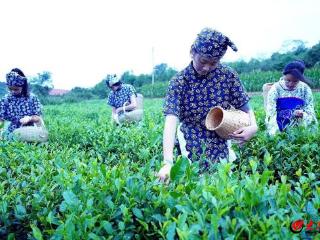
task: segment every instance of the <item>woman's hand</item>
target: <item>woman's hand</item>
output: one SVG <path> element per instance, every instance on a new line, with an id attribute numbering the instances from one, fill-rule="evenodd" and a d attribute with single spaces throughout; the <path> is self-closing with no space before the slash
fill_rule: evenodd
<path id="1" fill-rule="evenodd" d="M 26 116 L 22 118 L 18 121 L 23 125 L 25 125 L 32 121 L 32 117 L 30 116 Z"/>
<path id="2" fill-rule="evenodd" d="M 254 136 L 258 129 L 257 126 L 253 125 L 250 126 L 241 128 L 238 130 L 229 135 L 232 139 L 237 140 L 240 146 L 241 146 L 246 142 L 252 138 Z"/>
<path id="3" fill-rule="evenodd" d="M 119 118 L 118 114 L 112 113 L 111 120 L 111 121 L 117 123 L 115 124 L 120 124 L 119 119 Z"/>
<path id="4" fill-rule="evenodd" d="M 172 164 L 166 163 L 165 164 L 156 175 L 159 179 L 159 180 L 163 182 L 167 182 L 169 181 L 170 173 L 172 166 Z"/>
<path id="5" fill-rule="evenodd" d="M 302 118 L 303 116 L 303 110 L 295 110 L 293 113 L 294 116 L 298 118 Z"/>

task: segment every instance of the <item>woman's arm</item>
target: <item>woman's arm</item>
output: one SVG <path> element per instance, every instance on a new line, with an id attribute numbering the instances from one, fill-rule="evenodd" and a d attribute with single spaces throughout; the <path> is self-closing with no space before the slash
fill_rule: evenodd
<path id="1" fill-rule="evenodd" d="M 25 125 L 30 123 L 34 123 L 38 125 L 40 122 L 41 124 L 41 117 L 37 115 L 33 115 L 31 116 L 26 116 L 20 119 L 20 123 L 23 125 Z"/>
<path id="2" fill-rule="evenodd" d="M 115 115 L 116 113 L 116 108 L 114 107 L 112 107 L 112 115 Z"/>
<path id="3" fill-rule="evenodd" d="M 173 164 L 173 153 L 175 137 L 176 133 L 176 129 L 178 121 L 178 117 L 174 115 L 167 115 L 165 119 L 165 122 L 163 134 L 163 161 L 164 165 L 163 166 L 160 170 L 158 174 L 158 177 L 163 181 L 169 178 L 170 171 Z"/>
<path id="4" fill-rule="evenodd" d="M 167 115 L 165 119 L 165 123 L 163 135 L 163 155 L 164 163 L 168 163 L 173 164 L 173 152 L 175 139 L 177 123 L 178 123 L 178 119 L 177 116 L 173 115 Z"/>
<path id="5" fill-rule="evenodd" d="M 277 83 L 275 83 L 271 88 L 268 93 L 267 97 L 266 110 L 265 108 L 266 113 L 266 117 L 265 122 L 267 130 L 270 136 L 276 134 L 277 131 L 279 131 L 279 127 L 277 121 L 277 108 L 276 103 L 279 96 L 278 97 L 277 88 Z"/>
<path id="6" fill-rule="evenodd" d="M 135 95 L 132 95 L 130 98 L 130 102 L 131 102 L 130 104 L 125 106 L 125 110 L 127 111 L 134 110 L 137 106 L 137 99 Z M 121 109 L 122 111 L 122 108 Z"/>
<path id="7" fill-rule="evenodd" d="M 2 135 L 4 126 L 4 120 L 0 119 L 0 141 L 2 139 Z"/>
<path id="8" fill-rule="evenodd" d="M 39 123 L 41 121 L 41 117 L 37 115 L 33 115 L 32 117 L 31 115 L 31 122 L 35 123 Z"/>
<path id="9" fill-rule="evenodd" d="M 317 120 L 314 108 L 314 102 L 312 92 L 310 88 L 309 87 L 306 89 L 305 98 L 305 105 L 301 114 L 301 116 L 306 124 L 307 125 L 311 124 L 314 120 L 315 123 L 317 123 Z"/>
<path id="10" fill-rule="evenodd" d="M 115 110 L 118 110 L 114 107 L 112 107 L 111 122 L 115 121 L 115 122 L 119 124 L 118 115 L 117 111 Z"/>

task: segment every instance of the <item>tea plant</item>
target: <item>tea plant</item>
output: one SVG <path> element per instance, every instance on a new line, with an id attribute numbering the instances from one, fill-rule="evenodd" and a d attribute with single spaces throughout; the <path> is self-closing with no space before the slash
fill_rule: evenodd
<path id="1" fill-rule="evenodd" d="M 290 225 L 293 220 L 301 219 L 318 221 L 320 208 L 319 163 L 319 130 L 298 129 L 270 138 L 264 132 L 264 116 L 261 97 L 255 97 L 252 104 L 255 110 L 260 128 L 258 135 L 243 148 L 235 148 L 239 159 L 232 163 L 224 161 L 212 164 L 208 172 L 200 171 L 200 164 L 196 162 L 191 164 L 185 159 L 179 156 L 171 172 L 171 180 L 169 184 L 160 183 L 154 174 L 161 168 L 162 154 L 162 132 L 163 128 L 162 99 L 146 100 L 144 120 L 140 124 L 118 127 L 110 123 L 110 110 L 106 106 L 106 102 L 97 100 L 73 104 L 64 104 L 57 106 L 46 106 L 44 115 L 50 134 L 50 140 L 48 144 L 39 145 L 0 141 L 0 239 L 181 239 L 298 239 L 301 235 L 290 232 Z M 319 94 L 315 100 L 319 104 Z M 319 119 L 319 107 L 317 113 Z"/>

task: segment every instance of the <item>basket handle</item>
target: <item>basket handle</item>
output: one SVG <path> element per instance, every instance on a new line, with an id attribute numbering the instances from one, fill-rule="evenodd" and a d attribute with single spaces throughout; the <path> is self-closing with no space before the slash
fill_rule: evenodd
<path id="1" fill-rule="evenodd" d="M 236 109 L 233 105 L 229 104 L 230 105 L 230 109 L 229 109 L 225 111 L 234 112 L 240 112 L 238 111 L 242 112 L 242 110 L 238 109 Z"/>
<path id="2" fill-rule="evenodd" d="M 221 106 L 220 106 L 223 110 L 228 111 L 235 111 L 239 109 L 237 109 L 232 105 L 229 103 L 228 102 L 228 106 L 231 108 L 227 109 L 226 109 Z"/>
<path id="3" fill-rule="evenodd" d="M 234 111 L 237 110 L 234 106 L 230 104 L 230 110 Z"/>
<path id="4" fill-rule="evenodd" d="M 124 114 L 126 111 L 126 109 L 125 108 L 127 104 L 128 106 L 129 102 L 127 100 L 123 105 L 123 107 L 122 107 Z"/>
<path id="5" fill-rule="evenodd" d="M 38 123 L 34 123 L 33 125 L 37 127 L 44 128 L 45 129 L 46 128 L 43 120 L 42 117 L 39 116 L 40 119 Z"/>

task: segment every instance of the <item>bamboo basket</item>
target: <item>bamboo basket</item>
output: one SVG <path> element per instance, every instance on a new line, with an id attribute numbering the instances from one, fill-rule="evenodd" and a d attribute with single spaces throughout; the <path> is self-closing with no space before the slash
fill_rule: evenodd
<path id="1" fill-rule="evenodd" d="M 141 94 L 137 94 L 137 108 L 134 110 L 130 111 L 126 111 L 126 108 L 125 108 L 128 103 L 126 102 L 123 106 L 123 114 L 119 116 L 118 120 L 119 120 L 120 123 L 125 122 L 138 122 L 142 120 L 143 116 L 143 97 Z"/>
<path id="2" fill-rule="evenodd" d="M 18 141 L 29 142 L 41 143 L 49 141 L 48 140 L 48 132 L 45 126 L 43 121 L 42 118 L 39 126 L 36 125 L 32 126 L 23 126 L 14 130 L 12 134 L 13 134 L 13 138 Z"/>
<path id="3" fill-rule="evenodd" d="M 213 131 L 215 131 L 221 138 L 226 139 L 230 139 L 229 135 L 242 127 L 249 126 L 250 122 L 249 115 L 243 111 L 239 110 L 233 108 L 229 110 L 224 109 L 219 106 L 215 107 L 213 107 L 209 112 L 206 117 L 205 124 L 207 129 Z"/>

